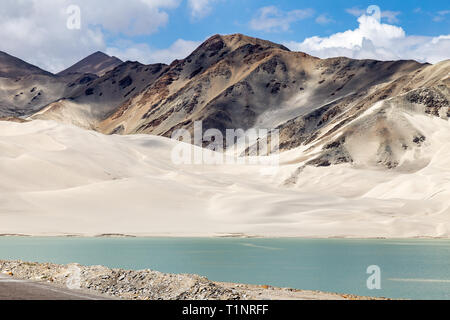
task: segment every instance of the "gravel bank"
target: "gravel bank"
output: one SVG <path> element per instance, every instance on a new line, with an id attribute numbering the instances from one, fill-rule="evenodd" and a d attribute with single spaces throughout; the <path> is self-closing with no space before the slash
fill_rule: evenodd
<path id="1" fill-rule="evenodd" d="M 46 263 L 34 263 L 18 261 L 6 261 L 0 260 L 0 272 L 18 279 L 49 282 L 57 286 L 72 289 L 79 289 L 123 299 L 134 300 L 262 300 L 349 300 L 372 299 L 366 297 L 311 291 L 277 288 L 264 285 L 260 286 L 213 282 L 203 277 L 196 275 L 187 275 L 167 274 L 150 270 L 130 271 L 132 270 L 112 269 L 101 266 L 94 266 L 88 267 L 77 264 L 61 265 Z"/>

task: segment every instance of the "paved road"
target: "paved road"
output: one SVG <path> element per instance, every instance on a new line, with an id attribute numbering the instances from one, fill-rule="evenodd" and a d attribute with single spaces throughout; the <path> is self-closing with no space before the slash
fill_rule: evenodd
<path id="1" fill-rule="evenodd" d="M 0 300 L 107 300 L 108 298 L 101 296 L 92 295 L 79 290 L 74 290 L 64 289 L 47 283 L 19 280 L 0 274 Z"/>

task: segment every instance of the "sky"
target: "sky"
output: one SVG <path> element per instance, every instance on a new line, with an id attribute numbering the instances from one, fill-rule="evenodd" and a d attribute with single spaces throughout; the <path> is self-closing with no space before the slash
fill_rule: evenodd
<path id="1" fill-rule="evenodd" d="M 387 60 L 412 59 L 422 62 L 434 63 L 450 58 L 450 2 L 446 0 L 425 1 L 421 0 L 400 1 L 396 0 L 358 1 L 350 0 L 180 0 L 0 0 L 0 50 L 52 72 L 60 71 L 98 50 L 125 60 L 139 61 L 146 64 L 160 62 L 169 63 L 176 59 L 184 58 L 206 39 L 215 34 L 241 33 L 283 44 L 292 50 L 305 52 L 323 58 L 342 56 L 359 59 L 372 59 Z"/>

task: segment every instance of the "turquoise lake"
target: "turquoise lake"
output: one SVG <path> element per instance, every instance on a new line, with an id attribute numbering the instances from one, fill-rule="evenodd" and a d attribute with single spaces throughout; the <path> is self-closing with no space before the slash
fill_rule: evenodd
<path id="1" fill-rule="evenodd" d="M 286 239 L 247 239 L 225 238 L 204 239 L 182 238 L 54 238 L 2 237 L 0 241 L 0 260 L 17 260 L 65 264 L 75 262 L 85 265 L 103 265 L 114 268 L 135 269 L 149 269 L 170 273 L 189 273 L 203 275 L 214 281 L 234 282 L 323 291 L 395 298 L 416 299 L 450 299 L 450 240 L 350 240 L 332 239 L 328 240 Z M 370 275 L 366 273 L 367 266 L 376 265 L 381 268 L 381 290 L 368 290 L 366 283 L 367 279 Z"/>

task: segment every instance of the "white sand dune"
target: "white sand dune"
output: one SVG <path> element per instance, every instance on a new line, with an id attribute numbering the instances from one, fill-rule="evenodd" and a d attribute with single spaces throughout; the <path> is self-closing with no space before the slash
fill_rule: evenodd
<path id="1" fill-rule="evenodd" d="M 183 236 L 208 236 L 238 234 L 265 236 L 336 237 L 450 237 L 450 138 L 449 121 L 425 116 L 415 116 L 413 121 L 428 138 L 423 157 L 426 164 L 416 171 L 370 169 L 346 164 L 322 168 L 306 167 L 298 177 L 296 185 L 286 185 L 285 181 L 300 167 L 294 160 L 302 149 L 295 149 L 282 154 L 280 167 L 270 168 L 259 165 L 175 165 L 171 160 L 171 152 L 177 142 L 161 137 L 144 135 L 128 136 L 109 136 L 50 121 L 34 121 L 26 123 L 0 122 L 0 234 L 61 235 L 65 234 L 84 235 L 113 234 Z"/>

